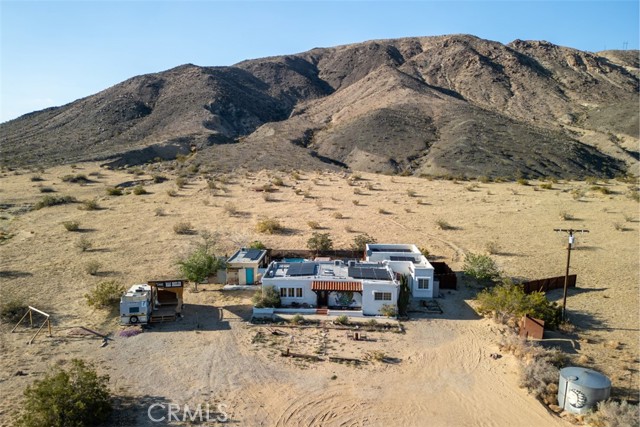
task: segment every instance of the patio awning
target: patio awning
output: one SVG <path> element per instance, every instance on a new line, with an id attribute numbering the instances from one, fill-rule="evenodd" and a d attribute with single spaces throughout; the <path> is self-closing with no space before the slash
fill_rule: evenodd
<path id="1" fill-rule="evenodd" d="M 325 281 L 313 281 L 311 287 L 312 291 L 329 291 L 352 292 L 362 292 L 363 288 L 361 282 L 352 282 L 354 281 L 347 282 Z"/>

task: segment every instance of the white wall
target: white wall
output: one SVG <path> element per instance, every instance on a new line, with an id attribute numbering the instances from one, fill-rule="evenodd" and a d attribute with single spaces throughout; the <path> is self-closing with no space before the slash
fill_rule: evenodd
<path id="1" fill-rule="evenodd" d="M 434 298 L 438 296 L 439 290 L 437 284 L 434 280 L 434 268 L 417 268 L 412 279 L 412 296 L 418 298 Z M 418 278 L 429 278 L 430 286 L 428 290 L 418 289 Z"/>
<path id="2" fill-rule="evenodd" d="M 271 278 L 263 278 L 263 287 L 274 286 L 279 294 L 281 288 L 302 288 L 302 298 L 292 297 L 294 298 L 286 297 L 281 297 L 281 305 L 289 305 L 294 302 L 301 304 L 305 303 L 310 304 L 315 306 L 317 302 L 317 294 L 311 290 L 311 280 L 307 279 L 293 279 Z"/>
<path id="3" fill-rule="evenodd" d="M 397 307 L 398 291 L 398 285 L 375 282 L 364 281 L 363 285 L 362 304 L 362 310 L 364 315 L 379 315 L 383 305 L 388 304 L 393 305 Z M 391 301 L 376 301 L 374 298 L 374 292 L 391 292 Z"/>
<path id="4" fill-rule="evenodd" d="M 361 307 L 362 303 L 362 297 L 361 293 L 357 292 L 353 292 L 352 302 L 347 306 L 352 307 Z M 340 292 L 331 292 L 329 293 L 328 302 L 329 306 L 340 306 L 342 305 L 337 302 L 337 297 Z"/>

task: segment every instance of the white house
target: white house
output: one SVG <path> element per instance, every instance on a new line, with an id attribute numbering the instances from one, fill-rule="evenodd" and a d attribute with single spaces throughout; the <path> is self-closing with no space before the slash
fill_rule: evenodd
<path id="1" fill-rule="evenodd" d="M 226 283 L 230 285 L 252 285 L 259 282 L 259 278 L 258 271 L 267 264 L 265 262 L 267 250 L 241 248 L 232 255 L 227 261 Z"/>
<path id="2" fill-rule="evenodd" d="M 279 292 L 283 308 L 275 311 L 316 312 L 316 310 L 337 314 L 343 310 L 349 310 L 349 315 L 378 315 L 384 304 L 397 305 L 399 284 L 393 271 L 386 264 L 350 261 L 346 263 L 342 261 L 310 261 L 300 263 L 274 262 L 270 264 L 262 278 L 263 287 L 272 286 Z"/>
<path id="3" fill-rule="evenodd" d="M 416 246 L 411 244 L 366 244 L 366 260 L 369 262 L 381 262 L 387 265 L 397 274 L 409 275 L 411 279 L 410 284 L 412 297 L 417 298 L 436 298 L 439 294 L 439 283 L 434 280 L 434 268 Z"/>

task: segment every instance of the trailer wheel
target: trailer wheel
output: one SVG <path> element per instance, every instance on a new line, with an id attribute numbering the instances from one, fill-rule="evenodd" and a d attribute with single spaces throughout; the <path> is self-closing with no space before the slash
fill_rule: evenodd
<path id="1" fill-rule="evenodd" d="M 139 318 L 135 315 L 130 317 L 130 323 L 133 324 L 137 324 L 139 322 Z"/>

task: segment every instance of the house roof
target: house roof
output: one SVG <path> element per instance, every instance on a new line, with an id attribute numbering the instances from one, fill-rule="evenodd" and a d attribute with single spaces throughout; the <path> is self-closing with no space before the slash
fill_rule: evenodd
<path id="1" fill-rule="evenodd" d="M 267 252 L 266 250 L 254 249 L 241 248 L 228 259 L 227 263 L 257 263 L 265 256 Z"/>
<path id="2" fill-rule="evenodd" d="M 352 292 L 363 292 L 363 286 L 361 282 L 348 282 L 326 281 L 313 281 L 311 286 L 311 290 L 314 291 L 326 290 L 329 291 Z"/>

